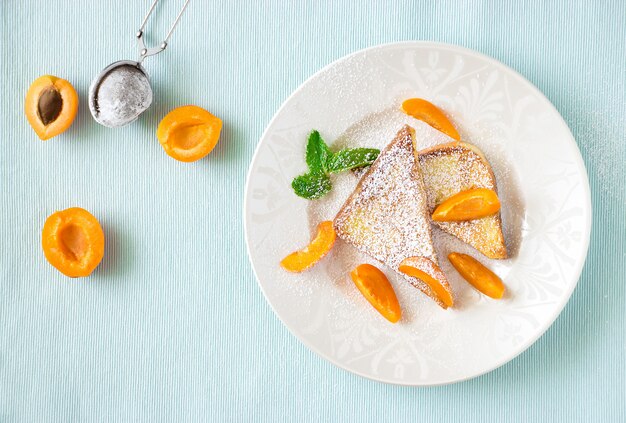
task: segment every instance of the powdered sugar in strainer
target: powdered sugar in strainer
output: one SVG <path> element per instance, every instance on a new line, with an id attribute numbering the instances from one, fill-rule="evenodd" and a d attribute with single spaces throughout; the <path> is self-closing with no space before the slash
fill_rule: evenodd
<path id="1" fill-rule="evenodd" d="M 141 63 L 146 57 L 158 54 L 167 47 L 169 38 L 179 21 L 189 2 L 186 0 L 182 8 L 168 32 L 163 42 L 157 47 L 146 47 L 143 36 L 146 24 L 158 1 L 154 0 L 136 35 L 140 50 L 140 56 L 137 62 L 124 60 L 115 62 L 106 67 L 93 81 L 89 90 L 89 107 L 92 115 L 97 122 L 108 127 L 121 127 L 134 121 L 151 105 L 153 94 L 148 75 Z"/>

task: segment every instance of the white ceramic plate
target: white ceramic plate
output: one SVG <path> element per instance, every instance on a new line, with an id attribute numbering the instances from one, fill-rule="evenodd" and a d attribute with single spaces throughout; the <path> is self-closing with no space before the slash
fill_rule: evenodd
<path id="1" fill-rule="evenodd" d="M 546 331 L 566 304 L 578 280 L 587 252 L 591 223 L 591 205 L 587 174 L 574 138 L 556 109 L 531 83 L 498 61 L 465 48 L 428 42 L 409 42 L 379 46 L 361 51 L 329 65 L 305 82 L 281 107 L 262 136 L 249 170 L 245 199 L 245 230 L 249 255 L 258 281 L 269 303 L 290 331 L 315 352 L 333 363 L 356 374 L 384 382 L 409 385 L 436 385 L 465 380 L 495 369 L 521 353 Z M 386 321 L 365 301 L 349 278 L 349 270 L 370 259 L 339 240 L 329 255 L 309 271 L 299 274 L 286 273 L 278 264 L 285 255 L 308 244 L 319 221 L 332 219 L 357 182 L 351 172 L 333 177 L 334 188 L 328 197 L 312 202 L 294 195 L 289 182 L 306 170 L 304 155 L 307 133 L 316 128 L 333 149 L 343 146 L 383 147 L 404 122 L 412 125 L 424 146 L 449 141 L 443 134 L 397 111 L 402 100 L 412 97 L 426 98 L 443 108 L 451 117 L 463 140 L 477 144 L 491 161 L 498 183 L 506 241 L 512 259 L 492 262 L 450 236 L 434 231 L 441 266 L 450 279 L 458 307 L 447 312 L 385 267 L 381 267 L 394 285 L 403 310 L 403 319 L 395 326 Z M 498 301 L 483 297 L 461 279 L 446 260 L 448 250 L 470 252 L 499 274 L 508 289 L 505 299 Z"/>

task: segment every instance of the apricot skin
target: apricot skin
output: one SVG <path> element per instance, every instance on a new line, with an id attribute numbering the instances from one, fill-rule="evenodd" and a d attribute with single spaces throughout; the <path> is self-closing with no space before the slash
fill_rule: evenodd
<path id="1" fill-rule="evenodd" d="M 323 221 L 318 226 L 318 230 L 315 238 L 311 241 L 309 245 L 302 249 L 290 254 L 281 261 L 280 265 L 287 271 L 298 273 L 307 270 L 321 260 L 332 248 L 336 239 L 336 234 L 331 221 Z"/>
<path id="2" fill-rule="evenodd" d="M 477 260 L 470 256 L 465 254 L 452 252 L 448 255 L 448 259 L 456 270 L 460 273 L 462 277 L 482 293 L 494 299 L 500 299 L 504 296 L 505 287 L 501 279 L 489 269 Z"/>
<path id="3" fill-rule="evenodd" d="M 412 98 L 406 100 L 402 103 L 401 110 L 408 115 L 413 117 L 426 123 L 457 141 L 460 141 L 460 135 L 454 126 L 440 109 L 429 101 L 419 98 Z"/>
<path id="4" fill-rule="evenodd" d="M 477 219 L 495 214 L 500 210 L 500 201 L 495 191 L 484 188 L 478 188 L 460 192 L 447 199 L 438 206 L 433 213 L 431 218 L 435 221 L 464 221 Z"/>
<path id="5" fill-rule="evenodd" d="M 199 160 L 209 154 L 218 143 L 222 127 L 222 120 L 196 105 L 188 105 L 173 109 L 160 121 L 157 131 L 157 137 L 164 150 L 170 157 L 183 162 L 191 162 Z"/>
<path id="6" fill-rule="evenodd" d="M 401 308 L 394 290 L 384 273 L 374 266 L 369 264 L 361 264 L 354 269 L 350 274 L 351 278 L 361 293 L 380 314 L 386 319 L 392 323 L 397 323 L 401 317 Z"/>
<path id="7" fill-rule="evenodd" d="M 47 140 L 55 136 L 60 134 L 69 128 L 73 122 L 77 113 L 79 100 L 76 92 L 72 85 L 66 80 L 50 75 L 45 75 L 36 79 L 29 88 L 26 96 L 24 110 L 26 116 L 29 123 L 41 140 Z"/>
<path id="8" fill-rule="evenodd" d="M 90 275 L 99 264 L 104 256 L 105 238 L 102 228 L 96 218 L 85 209 L 74 207 L 53 213 L 47 218 L 42 231 L 42 247 L 46 258 L 51 265 L 68 277 L 84 277 Z"/>
<path id="9" fill-rule="evenodd" d="M 441 302 L 439 305 L 446 309 L 453 306 L 454 302 L 451 289 L 443 271 L 433 262 L 429 258 L 415 256 L 417 257 L 408 257 L 401 262 L 398 270 L 406 275 L 418 278 L 428 285 Z"/>

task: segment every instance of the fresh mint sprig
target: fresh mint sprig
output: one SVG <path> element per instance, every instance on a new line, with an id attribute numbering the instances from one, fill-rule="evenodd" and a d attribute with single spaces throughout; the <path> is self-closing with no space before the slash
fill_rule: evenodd
<path id="1" fill-rule="evenodd" d="M 355 148 L 353 149 L 347 149 L 341 150 L 331 156 L 327 163 L 328 171 L 332 173 L 336 173 L 370 165 L 377 158 L 380 151 L 378 149 L 368 148 Z"/>
<path id="2" fill-rule="evenodd" d="M 330 157 L 333 155 L 320 135 L 318 131 L 314 130 L 309 135 L 306 148 L 306 162 L 310 172 L 314 174 L 328 173 L 326 166 Z"/>
<path id="3" fill-rule="evenodd" d="M 297 195 L 307 199 L 315 199 L 320 198 L 330 191 L 332 188 L 332 184 L 329 177 L 325 174 L 319 174 L 307 173 L 294 178 L 291 185 Z"/>
<path id="4" fill-rule="evenodd" d="M 332 188 L 330 174 L 335 173 L 370 165 L 377 158 L 380 151 L 378 149 L 364 148 L 344 149 L 334 153 L 330 150 L 320 135 L 318 131 L 314 130 L 309 135 L 306 148 L 306 162 L 310 172 L 294 178 L 291 185 L 297 195 L 307 199 L 315 199 L 320 198 L 327 194 Z"/>

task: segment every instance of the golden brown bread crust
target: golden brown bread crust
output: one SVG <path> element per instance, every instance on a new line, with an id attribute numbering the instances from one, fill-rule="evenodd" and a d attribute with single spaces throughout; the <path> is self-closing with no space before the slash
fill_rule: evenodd
<path id="1" fill-rule="evenodd" d="M 437 258 L 432 241 L 426 194 L 413 144 L 414 132 L 412 128 L 405 125 L 362 177 L 354 191 L 346 201 L 333 221 L 336 235 L 397 272 L 399 265 L 405 258 L 415 256 L 428 258 L 436 266 Z M 434 300 L 441 306 L 445 306 L 427 284 L 420 280 L 403 274 L 408 281 Z M 441 283 L 449 289 L 448 281 L 444 279 Z M 431 268 L 425 270 L 430 273 Z M 430 275 L 437 279 L 437 275 Z"/>
<path id="2" fill-rule="evenodd" d="M 464 142 L 453 142 L 445 144 L 438 145 L 417 152 L 428 196 L 429 211 L 432 215 L 433 209 L 451 196 L 459 192 L 473 188 L 485 188 L 492 189 L 497 192 L 496 180 L 490 165 L 482 151 L 475 146 Z M 496 259 L 507 259 L 507 253 L 503 233 L 500 212 L 492 216 L 463 222 L 432 222 L 444 231 L 453 235 L 470 245 L 489 258 Z"/>

